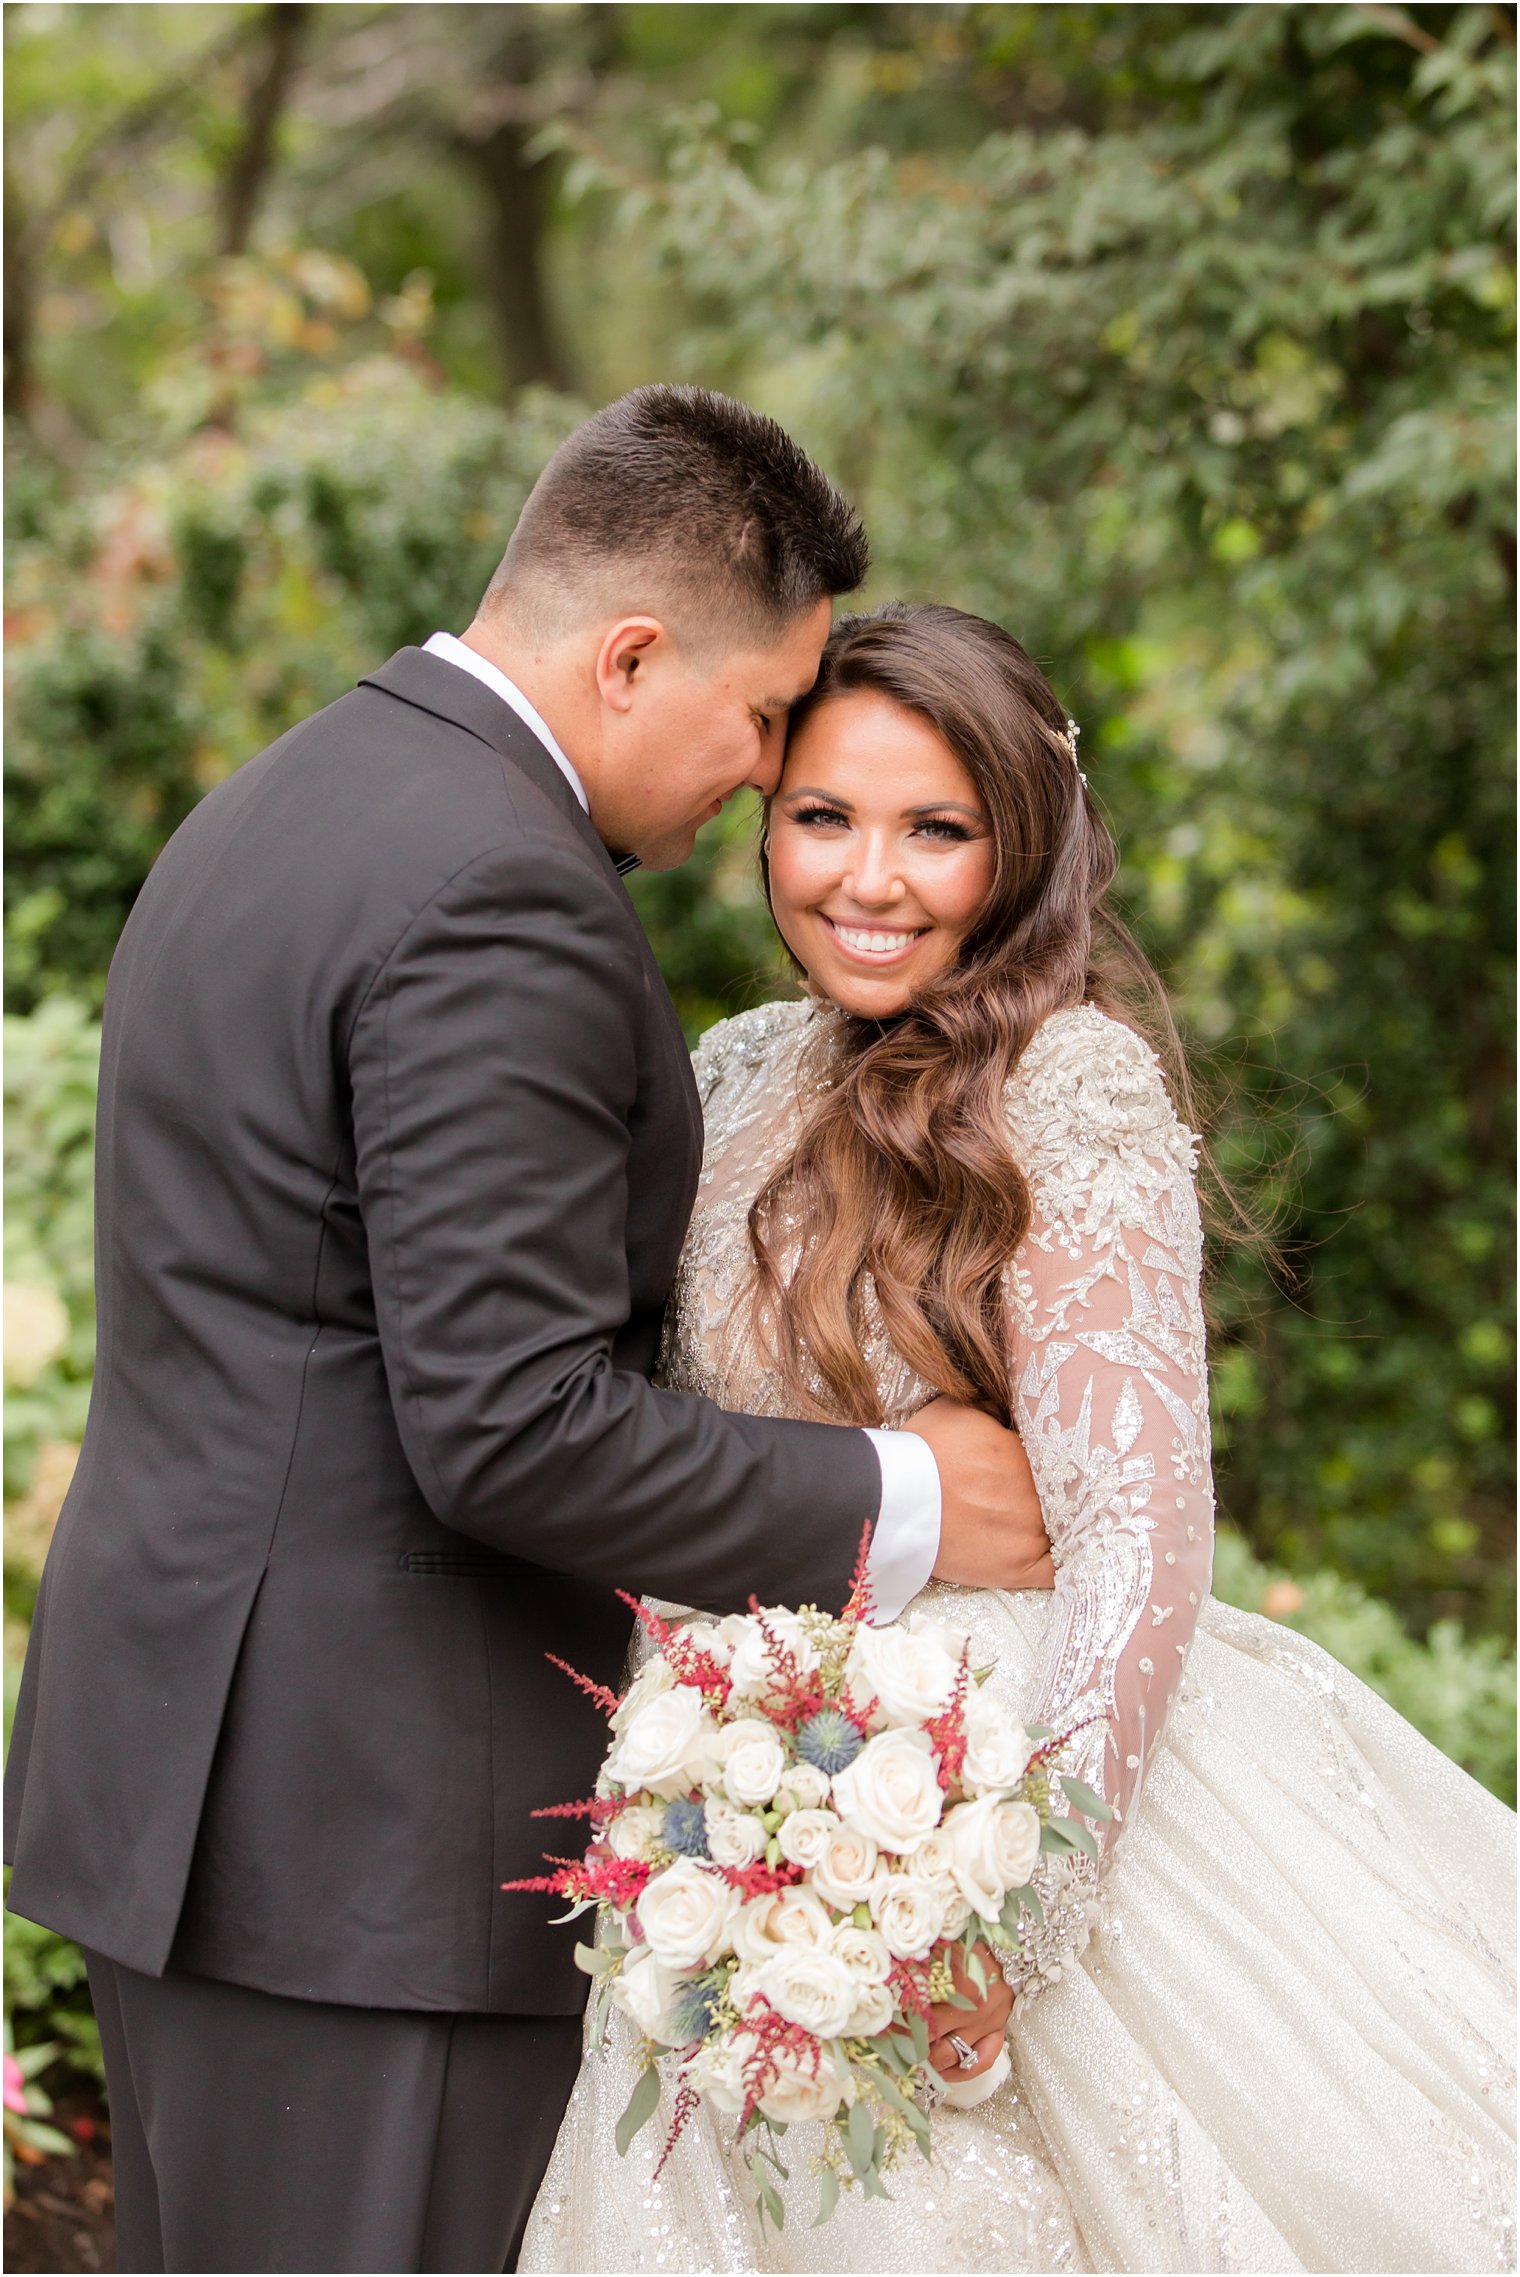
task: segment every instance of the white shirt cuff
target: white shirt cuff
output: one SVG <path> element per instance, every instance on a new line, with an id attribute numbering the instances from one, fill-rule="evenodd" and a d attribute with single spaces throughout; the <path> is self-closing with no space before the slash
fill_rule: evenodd
<path id="1" fill-rule="evenodd" d="M 895 1621 L 928 1581 L 939 1553 L 942 1509 L 940 1476 L 929 1442 L 913 1432 L 867 1429 L 866 1434 L 876 1448 L 882 1475 L 882 1497 L 867 1566 L 875 1626 Z"/>

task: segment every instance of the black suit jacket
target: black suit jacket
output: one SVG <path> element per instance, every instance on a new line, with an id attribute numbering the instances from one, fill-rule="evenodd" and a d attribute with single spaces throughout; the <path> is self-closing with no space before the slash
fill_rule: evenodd
<path id="1" fill-rule="evenodd" d="M 551 1651 L 615 1685 L 631 1625 L 613 1585 L 723 1610 L 760 1597 L 837 1605 L 880 1486 L 876 1456 L 862 1433 L 736 1416 L 648 1382 L 700 1160 L 700 1112 L 674 1010 L 620 879 L 561 773 L 509 707 L 453 665 L 410 648 L 211 792 L 162 852 L 125 929 L 107 986 L 97 1151 L 99 1361 L 83 1453 L 43 1578 L 18 1711 L 7 1793 L 13 1907 L 142 1972 L 175 1965 L 288 1995 L 380 2006 L 552 2012 L 575 2008 L 585 1989 L 545 1900 L 498 1890 L 585 1831 L 529 1812 L 589 1792 L 607 1735 L 601 1716 L 544 1658 Z"/>

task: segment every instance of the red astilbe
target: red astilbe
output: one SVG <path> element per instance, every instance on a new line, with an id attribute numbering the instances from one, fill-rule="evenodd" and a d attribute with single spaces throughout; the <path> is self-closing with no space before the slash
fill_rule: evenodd
<path id="1" fill-rule="evenodd" d="M 679 1682 L 695 1687 L 715 1706 L 724 1706 L 732 1689 L 727 1670 L 710 1652 L 693 1644 L 688 1634 L 680 1627 L 673 1627 L 640 1600 L 620 1588 L 616 1593 L 631 1609 Z"/>
<path id="2" fill-rule="evenodd" d="M 610 1719 L 621 1704 L 618 1696 L 607 1687 L 576 1670 L 567 1662 L 554 1653 L 546 1653 L 545 1658 L 569 1677 Z"/>
<path id="3" fill-rule="evenodd" d="M 1035 1765 L 1044 1765 L 1064 1748 L 1076 1734 L 1096 1723 L 1106 1721 L 1101 1714 L 1095 1713 L 1079 1720 L 1040 1744 L 1030 1755 L 1026 1769 Z"/>
<path id="4" fill-rule="evenodd" d="M 825 1704 L 826 1694 L 819 1674 L 806 1672 L 797 1656 L 770 1623 L 753 1593 L 748 1603 L 761 1633 L 770 1674 L 762 1700 L 768 1719 L 794 1732 Z"/>
<path id="5" fill-rule="evenodd" d="M 778 2056 L 785 2051 L 806 2062 L 815 2080 L 820 2068 L 822 2052 L 818 2039 L 802 2027 L 788 2022 L 758 1993 L 751 2000 L 744 2016 L 744 2029 L 754 2043 L 741 2066 L 746 2095 L 740 2119 L 741 2135 L 764 2095 L 779 2075 Z"/>
<path id="6" fill-rule="evenodd" d="M 969 1662 L 963 1655 L 950 1701 L 939 1715 L 925 1720 L 923 1727 L 939 1758 L 938 1779 L 942 1789 L 948 1793 L 961 1779 L 968 1744 L 965 1719 L 970 1677 Z"/>
<path id="7" fill-rule="evenodd" d="M 889 1984 L 898 2005 L 905 2013 L 916 2014 L 927 2024 L 931 2017 L 933 2004 L 929 1992 L 927 1967 L 898 1959 L 893 1964 L 889 1979 Z"/>
<path id="8" fill-rule="evenodd" d="M 535 1818 L 589 1818 L 598 1836 L 623 1812 L 638 1803 L 637 1793 L 615 1792 L 604 1795 L 595 1795 L 583 1801 L 557 1804 L 536 1808 L 529 1815 Z"/>
<path id="9" fill-rule="evenodd" d="M 864 1526 L 851 1581 L 850 1592 L 840 1616 L 841 1620 L 856 1626 L 869 1623 L 875 1608 L 868 1572 L 870 1550 L 874 1531 L 872 1522 L 868 1520 Z"/>
<path id="10" fill-rule="evenodd" d="M 697 2090 L 687 2081 L 683 2081 L 678 2090 L 673 2107 L 671 2126 L 652 2179 L 658 2181 L 687 2123 L 700 2106 L 701 2099 Z"/>
<path id="11" fill-rule="evenodd" d="M 644 1861 L 592 1855 L 580 1860 L 546 1859 L 559 1870 L 552 1875 L 530 1877 L 502 1883 L 501 1890 L 557 1895 L 572 1901 L 590 1900 L 608 1904 L 621 1913 L 631 1912 L 654 1870 Z"/>
<path id="12" fill-rule="evenodd" d="M 745 1866 L 719 1866 L 714 1869 L 748 1901 L 771 1895 L 804 1879 L 805 1868 L 788 1861 L 774 1867 L 764 1863 L 756 1862 Z"/>

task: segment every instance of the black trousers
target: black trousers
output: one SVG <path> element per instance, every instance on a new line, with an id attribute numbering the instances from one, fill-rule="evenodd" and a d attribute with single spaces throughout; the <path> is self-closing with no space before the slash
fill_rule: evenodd
<path id="1" fill-rule="evenodd" d="M 115 2170 L 119 2269 L 125 2272 L 364 2272 L 500 2272 L 514 2268 L 522 2236 L 579 2065 L 581 2019 L 363 2009 L 300 2001 L 186 1974 L 153 1979 L 92 1954 L 86 1957 L 106 2062 Z"/>

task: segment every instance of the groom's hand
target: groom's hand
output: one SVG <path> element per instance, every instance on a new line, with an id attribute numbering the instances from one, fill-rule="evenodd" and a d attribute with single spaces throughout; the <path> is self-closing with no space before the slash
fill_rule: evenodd
<path id="1" fill-rule="evenodd" d="M 1043 1517 L 1027 1457 L 1018 1436 L 981 1412 L 942 1396 L 918 1412 L 906 1426 L 929 1442 L 941 1479 L 942 1507 L 940 1548 L 933 1571 L 936 1578 L 966 1586 L 1016 1590 L 1053 1588 L 1054 1574 Z"/>

